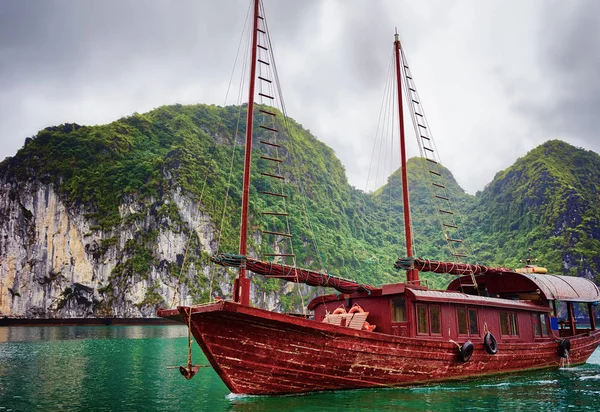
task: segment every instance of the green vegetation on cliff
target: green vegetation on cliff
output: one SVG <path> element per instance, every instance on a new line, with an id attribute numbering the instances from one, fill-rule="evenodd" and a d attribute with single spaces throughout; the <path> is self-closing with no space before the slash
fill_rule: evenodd
<path id="1" fill-rule="evenodd" d="M 519 259 L 525 258 L 529 247 L 533 248 L 533 257 L 539 259 L 540 264 L 547 267 L 551 272 L 583 276 L 600 281 L 600 186 L 600 156 L 593 152 L 579 149 L 554 139 L 538 147 L 516 161 L 513 166 L 497 174 L 492 182 L 481 192 L 477 194 L 477 201 L 471 211 L 468 229 L 477 248 L 477 255 L 488 262 L 514 267 L 519 265 Z"/>
<path id="2" fill-rule="evenodd" d="M 245 107 L 191 106 L 174 105 L 161 107 L 145 114 L 135 114 L 106 125 L 90 127 L 67 124 L 42 130 L 13 157 L 0 164 L 0 175 L 18 181 L 53 183 L 64 200 L 73 207 L 84 205 L 95 230 L 109 230 L 123 223 L 119 208 L 126 199 L 136 199 L 147 205 L 153 215 L 181 233 L 190 232 L 174 203 L 164 200 L 178 188 L 200 204 L 217 228 L 220 223 L 232 164 L 233 168 L 220 250 L 236 252 L 237 248 L 243 148 L 241 144 L 245 123 L 240 120 L 237 140 L 238 119 L 245 118 Z M 373 194 L 362 193 L 348 184 L 343 167 L 330 148 L 320 142 L 293 120 L 289 119 L 285 128 L 281 120 L 276 122 L 282 149 L 257 144 L 267 131 L 259 129 L 254 138 L 256 150 L 253 157 L 251 198 L 252 234 L 266 228 L 284 231 L 285 227 L 260 213 L 277 207 L 271 199 L 259 196 L 260 191 L 280 191 L 278 183 L 259 172 L 273 173 L 272 164 L 259 156 L 284 158 L 281 172 L 290 184 L 284 187 L 298 264 L 376 285 L 403 280 L 405 275 L 392 270 L 393 261 L 404 253 L 401 190 L 399 172 L 393 174 L 386 185 Z M 468 195 L 461 189 L 447 169 L 441 168 L 463 234 L 479 263 L 516 267 L 529 246 L 535 249 L 534 255 L 553 272 L 594 277 L 600 268 L 600 159 L 598 155 L 558 141 L 551 141 L 533 150 L 507 170 L 500 172 L 486 188 L 475 196 Z M 449 259 L 438 220 L 430 203 L 427 173 L 418 159 L 411 159 L 408 164 L 413 222 L 417 255 L 435 259 Z M 143 233 L 126 245 L 123 262 L 113 270 L 114 277 L 123 280 L 133 275 L 142 277 L 157 264 L 151 248 L 157 233 Z M 261 243 L 251 235 L 251 248 L 259 254 L 272 252 L 275 245 L 265 237 Z M 449 277 L 425 274 L 433 287 L 443 287 Z M 278 282 L 258 280 L 264 291 L 279 289 Z M 198 264 L 206 260 L 196 239 L 193 243 Z M 99 257 L 115 242 L 115 237 L 112 244 L 99 245 Z M 170 262 L 174 272 L 179 273 L 182 262 Z M 132 213 L 126 219 L 141 219 L 145 215 Z M 197 288 L 207 283 L 205 278 L 198 280 Z M 153 295 L 147 298 L 155 303 L 157 297 Z M 105 293 L 115 293 L 110 286 Z"/>

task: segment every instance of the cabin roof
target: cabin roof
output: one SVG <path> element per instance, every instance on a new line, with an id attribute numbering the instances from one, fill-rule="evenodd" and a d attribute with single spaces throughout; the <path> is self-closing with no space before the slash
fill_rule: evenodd
<path id="1" fill-rule="evenodd" d="M 411 294 L 416 301 L 436 302 L 445 303 L 455 303 L 482 306 L 487 306 L 514 309 L 527 310 L 539 312 L 549 312 L 551 308 L 532 303 L 528 301 L 506 299 L 473 295 L 452 291 L 416 290 L 418 289 L 407 288 L 407 293 Z"/>
<path id="2" fill-rule="evenodd" d="M 514 293 L 536 293 L 541 295 L 546 300 L 555 300 L 579 302 L 596 302 L 600 301 L 600 289 L 591 281 L 582 277 L 570 276 L 562 276 L 550 274 L 518 273 L 514 272 L 507 272 L 500 274 L 486 274 L 477 276 L 477 282 L 481 288 L 485 287 L 490 295 L 502 295 Z M 448 286 L 448 291 L 457 291 L 461 289 L 461 283 L 471 283 L 469 276 L 456 279 Z"/>
<path id="3" fill-rule="evenodd" d="M 545 295 L 548 300 L 555 300 L 585 302 L 596 302 L 600 301 L 600 290 L 596 284 L 589 280 L 581 277 L 573 276 L 563 276 L 548 274 L 538 274 L 529 273 L 520 275 L 528 278 L 537 285 L 541 292 Z"/>

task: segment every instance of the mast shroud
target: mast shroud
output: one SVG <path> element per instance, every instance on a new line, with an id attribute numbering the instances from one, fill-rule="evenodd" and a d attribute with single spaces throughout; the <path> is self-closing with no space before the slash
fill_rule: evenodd
<path id="1" fill-rule="evenodd" d="M 406 149 L 404 129 L 403 104 L 402 93 L 401 68 L 400 64 L 401 62 L 400 51 L 401 45 L 399 40 L 399 36 L 396 32 L 394 42 L 397 88 L 397 92 L 399 116 L 401 167 L 402 190 L 403 200 L 403 210 L 407 257 L 411 259 L 413 255 L 412 246 L 412 240 L 409 197 L 408 186 L 408 181 L 406 163 Z M 417 269 L 411 268 L 407 273 L 407 282 L 419 284 L 419 278 Z"/>
<path id="2" fill-rule="evenodd" d="M 257 54 L 258 21 L 259 5 L 260 0 L 254 0 L 252 43 L 250 71 L 249 93 L 246 126 L 246 134 L 243 181 L 242 202 L 240 233 L 239 254 L 245 256 L 247 252 L 248 213 L 249 205 L 249 194 L 250 176 L 252 145 L 253 119 L 253 114 L 256 72 Z M 250 281 L 246 276 L 246 266 L 242 265 L 239 269 L 238 277 L 234 283 L 234 301 L 245 305 L 249 305 Z"/>

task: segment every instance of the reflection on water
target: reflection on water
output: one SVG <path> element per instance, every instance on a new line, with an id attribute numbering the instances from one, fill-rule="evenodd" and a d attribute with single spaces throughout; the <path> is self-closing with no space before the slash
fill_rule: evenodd
<path id="1" fill-rule="evenodd" d="M 187 358 L 186 327 L 176 326 L 98 326 L 0 327 L 0 411 L 63 410 L 113 411 L 142 410 L 171 411 L 194 411 L 339 411 L 397 410 L 410 411 L 518 410 L 554 411 L 559 410 L 596 410 L 600 400 L 600 351 L 596 351 L 585 366 L 485 379 L 469 382 L 457 382 L 412 388 L 344 391 L 293 396 L 271 397 L 233 396 L 211 368 L 204 368 L 190 381 L 186 381 L 177 370 L 167 367 L 185 364 Z M 208 363 L 196 345 L 194 352 L 194 362 L 202 364 Z"/>
<path id="2" fill-rule="evenodd" d="M 78 339 L 129 339 L 152 338 L 175 338 L 187 336 L 187 329 L 183 326 L 179 325 L 157 326 L 151 326 L 146 325 L 142 326 L 30 326 L 8 327 L 0 327 L 0 343 L 5 342 L 40 341 L 48 341 Z"/>

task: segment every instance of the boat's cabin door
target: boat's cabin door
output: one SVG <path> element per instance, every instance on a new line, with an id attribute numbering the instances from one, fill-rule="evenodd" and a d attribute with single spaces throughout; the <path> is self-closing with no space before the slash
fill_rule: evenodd
<path id="1" fill-rule="evenodd" d="M 391 324 L 392 334 L 398 336 L 409 336 L 409 323 L 407 317 L 406 302 L 403 296 L 399 296 L 392 299 L 391 304 Z"/>

